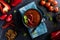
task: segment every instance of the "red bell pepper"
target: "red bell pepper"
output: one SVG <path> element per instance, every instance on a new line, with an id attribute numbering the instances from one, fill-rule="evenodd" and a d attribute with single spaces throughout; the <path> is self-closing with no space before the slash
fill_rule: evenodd
<path id="1" fill-rule="evenodd" d="M 11 14 L 6 18 L 6 22 L 10 22 L 12 19 L 12 14 Z"/>
<path id="2" fill-rule="evenodd" d="M 2 12 L 3 11 L 3 7 L 1 3 L 0 4 L 0 11 Z"/>
<path id="3" fill-rule="evenodd" d="M 11 10 L 10 6 L 5 2 L 3 1 L 5 0 L 0 0 L 0 5 L 4 5 L 0 7 L 0 11 L 1 9 L 2 13 L 5 13 L 9 11 L 10 10 Z M 3 6 L 4 6 L 4 7 L 3 8 Z"/>
<path id="4" fill-rule="evenodd" d="M 53 32 L 51 35 L 52 40 L 59 40 L 60 38 L 60 31 L 56 31 L 58 32 Z"/>
<path id="5" fill-rule="evenodd" d="M 14 22 L 12 21 L 11 21 L 7 23 L 2 26 L 3 29 L 5 29 L 10 26 L 10 25 L 14 27 L 16 25 L 11 24 Z"/>
<path id="6" fill-rule="evenodd" d="M 13 0 L 11 3 L 12 6 L 16 6 L 23 1 L 21 0 Z"/>
<path id="7" fill-rule="evenodd" d="M 7 16 L 6 14 L 1 16 L 0 15 L 0 20 L 5 20 Z"/>

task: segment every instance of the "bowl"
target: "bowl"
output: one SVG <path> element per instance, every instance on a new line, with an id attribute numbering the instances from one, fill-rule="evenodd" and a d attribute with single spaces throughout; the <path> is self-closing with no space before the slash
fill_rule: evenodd
<path id="1" fill-rule="evenodd" d="M 30 28 L 34 28 L 38 26 L 39 26 L 39 25 L 41 22 L 42 18 L 41 14 L 38 10 L 34 9 L 30 9 L 26 11 L 23 16 L 23 23 L 26 27 Z"/>

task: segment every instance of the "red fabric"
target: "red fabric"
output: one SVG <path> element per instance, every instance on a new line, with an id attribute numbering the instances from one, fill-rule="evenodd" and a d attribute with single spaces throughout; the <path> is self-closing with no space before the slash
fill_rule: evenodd
<path id="1" fill-rule="evenodd" d="M 51 35 L 52 40 L 60 40 L 60 31 L 56 31 L 58 32 L 53 32 Z"/>

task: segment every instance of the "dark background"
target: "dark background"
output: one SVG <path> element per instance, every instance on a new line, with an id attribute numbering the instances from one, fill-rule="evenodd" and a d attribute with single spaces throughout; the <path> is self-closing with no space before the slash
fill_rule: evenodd
<path id="1" fill-rule="evenodd" d="M 17 35 L 16 40 L 52 40 L 50 39 L 50 33 L 54 31 L 60 30 L 60 24 L 59 23 L 57 23 L 57 26 L 54 26 L 54 23 L 51 21 L 48 20 L 48 18 L 47 19 L 45 22 L 47 26 L 48 32 L 46 34 L 44 34 L 34 39 L 31 38 L 26 27 L 23 25 L 23 23 L 22 23 L 22 17 L 21 17 L 21 14 L 20 15 L 19 8 L 23 7 L 25 5 L 33 1 L 35 1 L 36 4 L 38 8 L 38 9 L 41 9 L 45 16 L 47 13 L 50 14 L 52 17 L 57 14 L 56 13 L 48 12 L 45 7 L 39 5 L 39 2 L 40 0 L 23 0 L 22 3 L 15 7 L 15 8 L 12 8 L 12 10 L 9 13 L 13 13 L 13 20 L 14 20 L 15 27 L 13 27 L 11 26 L 6 29 L 3 30 L 2 37 L 1 40 L 6 40 L 5 33 L 8 29 L 12 29 L 18 32 L 17 33 L 19 34 Z M 13 12 L 14 10 L 17 10 L 17 12 L 16 13 Z M 24 36 L 24 33 L 28 34 L 26 36 Z M 4 21 L 2 21 L 0 23 L 5 23 Z M 46 17 L 48 17 L 47 15 Z M 2 26 L 0 26 L 1 28 Z M 59 13 L 59 12 L 58 12 Z M 0 24 L 1 25 L 1 24 Z M 3 24 L 2 24 L 3 25 Z"/>

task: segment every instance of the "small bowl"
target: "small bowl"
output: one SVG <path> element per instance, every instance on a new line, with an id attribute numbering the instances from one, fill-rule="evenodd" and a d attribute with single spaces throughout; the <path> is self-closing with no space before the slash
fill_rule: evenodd
<path id="1" fill-rule="evenodd" d="M 42 18 L 41 13 L 38 10 L 35 9 L 30 9 L 26 11 L 23 16 L 23 19 L 22 20 L 24 25 L 25 25 L 27 28 L 35 28 L 40 25 L 39 24 L 41 23 Z M 24 17 L 26 17 L 25 21 L 24 21 Z M 35 12 L 35 15 L 34 12 Z M 26 21 L 27 20 L 27 21 Z M 26 23 L 25 22 L 26 22 Z"/>

